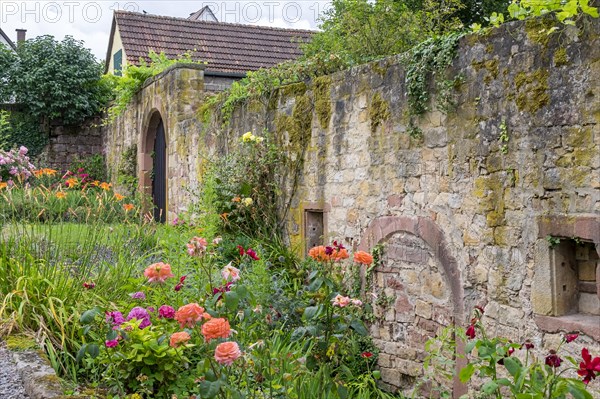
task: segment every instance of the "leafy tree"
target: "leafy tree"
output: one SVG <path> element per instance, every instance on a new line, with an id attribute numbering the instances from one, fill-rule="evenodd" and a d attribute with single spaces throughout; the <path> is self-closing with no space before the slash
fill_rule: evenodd
<path id="1" fill-rule="evenodd" d="M 32 117 L 54 119 L 62 119 L 64 123 L 71 124 L 79 123 L 87 117 L 97 114 L 110 98 L 110 88 L 101 80 L 102 68 L 89 49 L 84 47 L 82 42 L 68 36 L 59 43 L 51 36 L 41 36 L 19 44 L 16 56 L 5 52 L 0 53 L 0 79 L 4 86 L 0 91 L 0 101 L 8 102 L 12 100 L 23 105 L 25 109 Z"/>
<path id="2" fill-rule="evenodd" d="M 340 58 L 347 65 L 353 65 L 390 55 L 401 53 L 427 38 L 461 27 L 462 25 L 456 14 L 462 7 L 460 0 L 349 0 L 333 0 L 330 8 L 321 18 L 321 32 L 315 35 L 310 43 L 304 46 L 304 54 L 306 58 L 323 56 Z"/>

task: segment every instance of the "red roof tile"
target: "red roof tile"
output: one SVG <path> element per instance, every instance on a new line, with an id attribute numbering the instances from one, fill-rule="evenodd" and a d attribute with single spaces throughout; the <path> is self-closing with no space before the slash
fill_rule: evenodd
<path id="1" fill-rule="evenodd" d="M 275 65 L 288 60 L 297 58 L 301 53 L 298 42 L 307 42 L 314 31 L 275 28 L 260 26 L 194 20 L 121 11 L 116 11 L 114 15 L 120 34 L 128 64 L 138 65 L 140 57 L 149 61 L 148 54 L 151 49 L 158 53 L 163 52 L 170 58 L 175 58 L 184 53 L 191 52 L 192 60 L 209 62 L 205 70 L 215 72 L 226 72 L 241 73 Z M 112 46 L 112 35 L 109 51 Z"/>

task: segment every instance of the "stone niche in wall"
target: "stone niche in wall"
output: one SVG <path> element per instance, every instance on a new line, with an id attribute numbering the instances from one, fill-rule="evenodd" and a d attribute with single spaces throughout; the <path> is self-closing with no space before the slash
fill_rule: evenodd
<path id="1" fill-rule="evenodd" d="M 539 224 L 540 232 L 536 250 L 534 277 L 534 283 L 532 287 L 532 304 L 538 326 L 543 330 L 549 332 L 562 332 L 578 331 L 590 336 L 600 342 L 600 219 L 591 217 L 557 217 L 542 219 Z"/>

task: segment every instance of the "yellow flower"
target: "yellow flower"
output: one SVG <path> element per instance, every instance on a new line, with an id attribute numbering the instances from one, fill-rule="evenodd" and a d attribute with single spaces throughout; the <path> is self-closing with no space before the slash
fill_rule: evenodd
<path id="1" fill-rule="evenodd" d="M 254 141 L 255 137 L 252 133 L 253 132 L 248 132 L 243 135 L 242 136 L 242 141 L 245 142 L 249 142 Z"/>
<path id="2" fill-rule="evenodd" d="M 90 183 L 93 187 L 94 186 L 98 187 L 100 184 L 101 183 L 97 180 L 93 181 Z"/>
<path id="3" fill-rule="evenodd" d="M 244 198 L 243 201 L 244 205 L 249 206 L 251 206 L 253 203 L 253 199 L 248 197 L 249 198 Z"/>
<path id="4" fill-rule="evenodd" d="M 110 183 L 103 182 L 99 184 L 99 187 L 104 190 L 106 191 L 110 190 L 110 188 L 112 184 Z"/>
<path id="5" fill-rule="evenodd" d="M 264 139 L 263 137 L 255 137 L 255 141 L 258 143 L 259 143 L 265 140 Z"/>
<path id="6" fill-rule="evenodd" d="M 59 199 L 63 199 L 67 197 L 66 193 L 65 193 L 61 191 L 60 191 L 56 193 L 56 197 Z"/>
<path id="7" fill-rule="evenodd" d="M 117 193 L 115 193 L 114 196 L 117 201 L 120 201 L 124 199 L 125 198 L 124 196 Z"/>

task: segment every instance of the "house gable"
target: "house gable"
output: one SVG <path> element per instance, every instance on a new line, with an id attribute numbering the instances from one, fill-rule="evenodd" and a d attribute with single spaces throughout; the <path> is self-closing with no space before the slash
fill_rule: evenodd
<path id="1" fill-rule="evenodd" d="M 106 72 L 113 72 L 114 55 L 122 48 L 123 62 L 132 65 L 139 65 L 140 58 L 150 62 L 148 55 L 151 49 L 158 53 L 164 52 L 168 58 L 174 59 L 188 52 L 194 61 L 203 61 L 207 63 L 206 73 L 231 74 L 239 75 L 254 70 L 271 67 L 288 60 L 296 58 L 301 55 L 299 44 L 310 40 L 313 31 L 275 28 L 260 26 L 236 24 L 160 16 L 124 11 L 115 11 L 106 62 Z"/>

